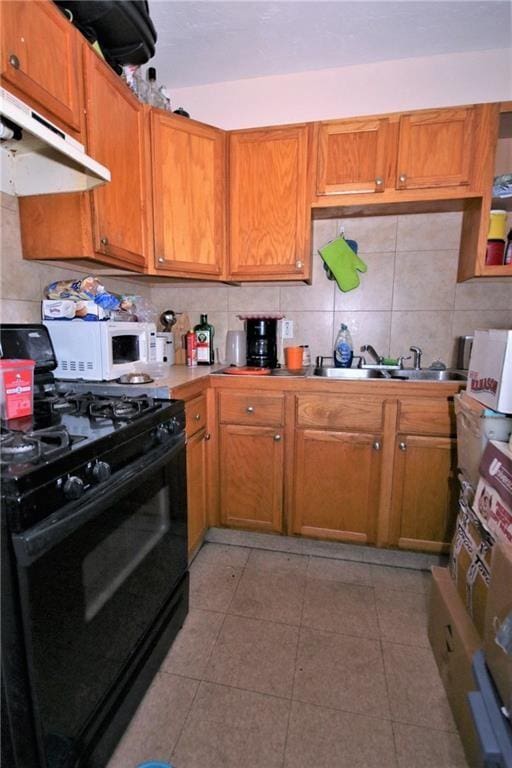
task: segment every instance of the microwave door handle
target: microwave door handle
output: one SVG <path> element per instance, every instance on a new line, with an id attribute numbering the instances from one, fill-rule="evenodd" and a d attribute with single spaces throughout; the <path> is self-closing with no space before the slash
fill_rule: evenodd
<path id="1" fill-rule="evenodd" d="M 30 565 L 85 524 L 98 516 L 109 507 L 121 491 L 124 495 L 139 487 L 146 477 L 169 463 L 185 446 L 186 440 L 183 434 L 178 443 L 174 444 L 171 449 L 164 450 L 160 447 L 150 452 L 119 474 L 104 491 L 98 491 L 97 486 L 90 490 L 90 499 L 83 498 L 67 505 L 57 512 L 26 531 L 12 536 L 13 545 L 18 564 L 24 568 Z"/>

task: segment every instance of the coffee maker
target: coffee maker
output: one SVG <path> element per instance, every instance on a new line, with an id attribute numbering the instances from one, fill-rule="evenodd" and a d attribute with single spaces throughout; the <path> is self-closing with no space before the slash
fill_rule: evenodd
<path id="1" fill-rule="evenodd" d="M 245 317 L 246 329 L 246 341 L 247 367 L 268 368 L 274 369 L 277 365 L 277 322 L 278 318 L 265 316 L 259 317 Z"/>

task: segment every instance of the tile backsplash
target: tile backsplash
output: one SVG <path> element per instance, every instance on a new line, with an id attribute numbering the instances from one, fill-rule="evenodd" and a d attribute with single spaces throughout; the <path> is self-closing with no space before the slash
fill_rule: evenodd
<path id="1" fill-rule="evenodd" d="M 226 330 L 244 327 L 237 315 L 241 313 L 281 312 L 294 322 L 294 344 L 309 344 L 312 355 L 330 355 L 339 324 L 344 321 L 351 329 L 356 350 L 363 344 L 372 344 L 381 355 L 408 355 L 411 344 L 423 348 L 425 366 L 438 358 L 450 365 L 455 362 L 456 336 L 473 333 L 476 327 L 512 328 L 512 279 L 477 279 L 461 284 L 456 283 L 457 264 L 462 214 L 456 213 L 427 214 L 321 220 L 313 222 L 313 285 L 277 283 L 246 284 L 239 287 L 207 283 L 160 283 L 151 285 L 146 282 L 106 277 L 104 281 L 109 290 L 120 293 L 139 293 L 151 300 L 159 312 L 166 308 L 188 313 L 192 324 L 198 323 L 200 312 L 206 312 L 216 331 L 215 344 L 223 361 Z M 85 275 L 80 269 L 54 267 L 51 263 L 31 263 L 22 260 L 17 199 L 1 195 L 2 252 L 0 273 L 1 317 L 2 322 L 39 322 L 43 287 L 50 281 Z M 360 287 L 344 294 L 327 278 L 317 249 L 338 235 L 342 226 L 346 237 L 357 241 L 360 255 L 367 265 L 368 271 L 360 276 Z"/>
<path id="2" fill-rule="evenodd" d="M 344 321 L 351 330 L 356 351 L 364 344 L 371 344 L 384 356 L 408 355 L 410 345 L 420 346 L 424 353 L 424 366 L 439 358 L 449 365 L 455 364 L 456 338 L 460 335 L 471 334 L 475 328 L 512 328 L 512 279 L 476 279 L 458 285 L 456 281 L 462 214 L 458 213 L 427 214 L 321 220 L 313 222 L 313 285 L 261 284 L 237 286 L 211 285 L 158 285 L 152 287 L 152 300 L 159 309 L 168 308 L 188 313 L 192 324 L 198 322 L 200 312 L 206 312 L 216 331 L 215 345 L 223 359 L 226 330 L 244 327 L 237 314 L 253 312 L 281 312 L 294 322 L 294 344 L 309 344 L 312 356 L 331 354 L 339 324 Z M 360 275 L 360 286 L 347 293 L 340 292 L 335 282 L 327 279 L 318 249 L 337 236 L 343 226 L 346 238 L 358 241 L 358 253 L 368 266 L 367 272 Z"/>

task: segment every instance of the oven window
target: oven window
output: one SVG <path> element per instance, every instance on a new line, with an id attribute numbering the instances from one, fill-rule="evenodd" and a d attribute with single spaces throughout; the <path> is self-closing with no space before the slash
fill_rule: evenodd
<path id="1" fill-rule="evenodd" d="M 135 334 L 133 335 L 120 335 L 111 337 L 112 343 L 112 356 L 114 364 L 121 364 L 135 362 L 140 359 L 139 340 L 139 336 Z"/>

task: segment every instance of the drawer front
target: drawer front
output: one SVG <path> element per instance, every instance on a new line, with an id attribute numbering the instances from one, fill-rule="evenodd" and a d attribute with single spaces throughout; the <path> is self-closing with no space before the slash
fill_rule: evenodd
<path id="1" fill-rule="evenodd" d="M 284 395 L 272 395 L 264 393 L 241 393 L 219 392 L 219 411 L 221 423 L 231 423 L 247 425 L 281 426 L 284 422 Z"/>
<path id="2" fill-rule="evenodd" d="M 356 397 L 313 395 L 299 396 L 297 398 L 297 426 L 302 427 L 312 427 L 353 431 L 380 431 L 382 427 L 382 418 L 383 406 L 381 398 L 363 397 Z"/>
<path id="3" fill-rule="evenodd" d="M 399 432 L 405 433 L 428 434 L 447 436 L 456 434 L 456 424 L 453 397 L 444 399 L 416 398 L 402 398 L 399 403 Z"/>
<path id="4" fill-rule="evenodd" d="M 185 403 L 186 429 L 187 437 L 190 437 L 203 428 L 206 428 L 206 418 L 207 414 L 206 405 L 206 396 L 203 394 Z"/>

